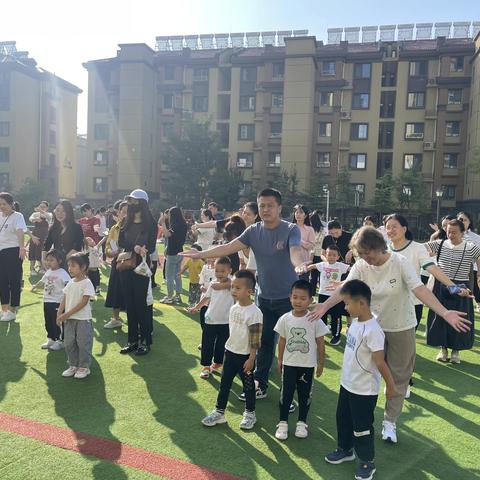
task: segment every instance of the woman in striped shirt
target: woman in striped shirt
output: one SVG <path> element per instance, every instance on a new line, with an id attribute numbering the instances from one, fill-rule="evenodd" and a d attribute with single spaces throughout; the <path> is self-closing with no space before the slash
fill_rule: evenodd
<path id="1" fill-rule="evenodd" d="M 474 337 L 474 320 L 473 301 L 470 296 L 461 296 L 450 293 L 449 289 L 436 280 L 434 286 L 433 292 L 439 300 L 447 309 L 460 311 L 466 313 L 466 317 L 471 323 L 471 329 L 467 332 L 458 332 L 445 322 L 438 314 L 431 310 L 428 315 L 427 326 L 427 344 L 442 347 L 436 359 L 443 362 L 449 361 L 448 349 L 451 349 L 450 363 L 460 363 L 459 350 L 472 349 Z M 460 220 L 450 220 L 447 226 L 447 239 L 427 243 L 428 248 L 437 255 L 437 263 L 441 270 L 456 284 L 464 284 L 473 287 L 470 282 L 472 267 L 474 263 L 480 268 L 480 248 L 473 243 L 464 239 L 465 226 Z"/>

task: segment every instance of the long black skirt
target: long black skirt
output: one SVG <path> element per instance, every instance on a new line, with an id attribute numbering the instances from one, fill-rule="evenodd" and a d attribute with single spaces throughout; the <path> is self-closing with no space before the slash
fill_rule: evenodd
<path id="1" fill-rule="evenodd" d="M 458 332 L 451 327 L 445 320 L 433 311 L 429 310 L 427 322 L 427 344 L 433 346 L 439 346 L 456 350 L 467 350 L 472 348 L 474 340 L 474 316 L 473 299 L 466 297 L 462 297 L 458 295 L 451 295 L 448 291 L 446 287 L 436 280 L 434 285 L 433 292 L 440 302 L 444 306 L 449 310 L 454 310 L 467 313 L 466 317 L 471 323 L 469 332 Z M 457 283 L 466 283 L 464 282 L 454 282 Z"/>
<path id="2" fill-rule="evenodd" d="M 110 308 L 125 310 L 125 302 L 119 277 L 119 273 L 116 268 L 116 260 L 114 259 L 111 264 L 111 268 L 107 291 L 107 294 L 105 302 L 105 307 Z"/>

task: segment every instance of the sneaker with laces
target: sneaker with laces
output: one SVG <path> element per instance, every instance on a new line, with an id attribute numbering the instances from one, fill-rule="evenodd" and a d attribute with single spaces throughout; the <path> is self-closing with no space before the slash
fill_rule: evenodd
<path id="1" fill-rule="evenodd" d="M 257 400 L 266 398 L 267 397 L 267 393 L 266 390 L 262 390 L 261 388 L 257 388 L 255 394 L 256 394 L 256 398 Z M 239 400 L 244 402 L 246 401 L 246 397 L 245 392 L 243 392 L 238 396 Z"/>
<path id="2" fill-rule="evenodd" d="M 8 322 L 12 321 L 16 319 L 16 314 L 10 310 L 9 310 L 5 312 L 4 311 L 0 319 L 0 321 Z"/>
<path id="3" fill-rule="evenodd" d="M 288 437 L 288 423 L 285 421 L 281 421 L 277 424 L 277 428 L 275 433 L 275 437 L 279 440 L 286 440 Z"/>
<path id="4" fill-rule="evenodd" d="M 214 410 L 207 416 L 202 419 L 201 423 L 205 426 L 210 427 L 214 426 L 218 424 L 222 424 L 227 423 L 227 419 L 225 417 L 224 413 L 221 413 L 216 410 Z"/>
<path id="5" fill-rule="evenodd" d="M 308 436 L 308 426 L 305 422 L 299 421 L 296 423 L 295 437 L 300 438 L 307 438 Z"/>
<path id="6" fill-rule="evenodd" d="M 49 349 L 55 342 L 56 341 L 49 338 L 48 337 L 47 342 L 41 345 L 41 349 Z"/>
<path id="7" fill-rule="evenodd" d="M 459 351 L 457 350 L 452 350 L 451 354 L 450 363 L 455 364 L 459 364 L 461 363 L 460 358 Z"/>
<path id="8" fill-rule="evenodd" d="M 213 363 L 210 368 L 212 373 L 218 374 L 221 375 L 222 373 L 223 365 L 221 364 Z"/>
<path id="9" fill-rule="evenodd" d="M 63 341 L 59 340 L 56 340 L 49 348 L 49 350 L 56 351 L 58 351 L 64 349 L 64 345 Z"/>
<path id="10" fill-rule="evenodd" d="M 341 336 L 339 335 L 337 336 L 333 336 L 330 341 L 330 345 L 335 346 L 336 346 L 340 345 L 341 341 Z"/>
<path id="11" fill-rule="evenodd" d="M 173 302 L 174 304 L 178 304 L 182 303 L 181 296 L 177 294 L 173 298 Z"/>
<path id="12" fill-rule="evenodd" d="M 87 368 L 78 368 L 74 376 L 74 378 L 79 379 L 83 379 L 87 377 L 90 374 L 90 370 Z"/>
<path id="13" fill-rule="evenodd" d="M 72 366 L 70 367 L 62 373 L 62 376 L 65 377 L 72 377 L 76 374 L 77 370 L 77 367 Z"/>
<path id="14" fill-rule="evenodd" d="M 253 429 L 254 426 L 256 422 L 257 421 L 255 412 L 251 412 L 245 411 L 243 415 L 242 422 L 241 420 L 240 425 L 239 425 L 241 429 L 248 430 Z"/>
<path id="15" fill-rule="evenodd" d="M 355 479 L 358 480 L 371 480 L 373 477 L 376 470 L 375 464 L 371 461 L 366 462 L 362 461 L 360 461 L 355 474 Z"/>
<path id="16" fill-rule="evenodd" d="M 449 358 L 448 357 L 448 352 L 447 348 L 442 347 L 436 357 L 436 360 L 442 362 L 448 362 Z"/>
<path id="17" fill-rule="evenodd" d="M 119 319 L 111 318 L 104 326 L 104 328 L 109 329 L 111 329 L 121 327 L 123 326 L 123 322 Z"/>
<path id="18" fill-rule="evenodd" d="M 210 367 L 203 367 L 200 374 L 200 378 L 203 379 L 208 379 L 210 375 L 211 371 L 210 372 Z"/>
<path id="19" fill-rule="evenodd" d="M 325 456 L 325 461 L 332 464 L 340 464 L 347 461 L 352 461 L 356 458 L 353 450 L 346 451 L 341 448 L 337 448 L 335 451 L 330 453 Z"/>
<path id="20" fill-rule="evenodd" d="M 390 422 L 385 420 L 383 421 L 382 436 L 382 440 L 383 440 L 390 443 L 397 443 L 396 425 L 394 422 Z"/>
<path id="21" fill-rule="evenodd" d="M 166 296 L 160 300 L 161 303 L 166 304 L 170 304 L 170 305 L 174 303 L 173 298 L 168 296 Z"/>

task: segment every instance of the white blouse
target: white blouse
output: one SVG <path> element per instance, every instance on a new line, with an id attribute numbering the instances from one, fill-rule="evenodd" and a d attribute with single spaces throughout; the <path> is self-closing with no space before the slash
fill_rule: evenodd
<path id="1" fill-rule="evenodd" d="M 20 213 L 15 211 L 6 216 L 2 213 L 0 213 L 0 251 L 9 248 L 20 247 L 17 235 L 17 231 L 21 230 L 25 233 L 27 230 L 26 224 L 23 215 Z"/>

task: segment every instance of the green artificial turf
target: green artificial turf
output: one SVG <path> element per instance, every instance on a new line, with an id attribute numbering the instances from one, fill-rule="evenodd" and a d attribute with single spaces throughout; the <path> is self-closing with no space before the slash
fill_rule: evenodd
<path id="1" fill-rule="evenodd" d="M 242 432 L 238 426 L 244 406 L 232 393 L 227 412 L 228 424 L 209 429 L 201 425 L 200 419 L 214 407 L 220 377 L 204 381 L 199 378 L 199 353 L 200 329 L 197 317 L 188 315 L 180 308 L 158 304 L 165 291 L 156 290 L 154 343 L 150 354 L 144 357 L 119 355 L 119 347 L 126 342 L 126 330 L 105 330 L 103 326 L 110 316 L 101 297 L 94 305 L 95 328 L 94 357 L 91 376 L 83 381 L 60 377 L 66 365 L 65 352 L 47 352 L 39 348 L 45 340 L 41 293 L 29 293 L 30 278 L 26 276 L 22 304 L 16 323 L 0 323 L 0 411 L 122 442 L 130 445 L 250 479 L 317 479 L 340 480 L 353 478 L 354 464 L 327 465 L 322 457 L 336 446 L 335 413 L 343 347 L 328 347 L 325 374 L 315 382 L 312 407 L 309 415 L 310 437 L 302 441 L 293 436 L 296 413 L 291 415 L 291 437 L 284 443 L 273 438 L 278 420 L 279 374 L 274 370 L 267 399 L 257 402 L 258 423 L 252 432 Z M 379 438 L 384 400 L 383 394 L 379 399 L 375 422 L 377 475 L 379 479 L 480 479 L 480 457 L 478 450 L 480 435 L 480 349 L 462 353 L 462 365 L 440 364 L 434 360 L 437 350 L 425 346 L 422 326 L 417 335 L 418 356 L 412 396 L 406 403 L 398 428 L 399 445 L 383 444 Z M 44 478 L 119 479 L 154 478 L 148 474 L 63 450 L 12 434 L 0 433 L 0 475 L 2 479 Z M 240 393 L 240 384 L 237 380 L 233 391 Z"/>

